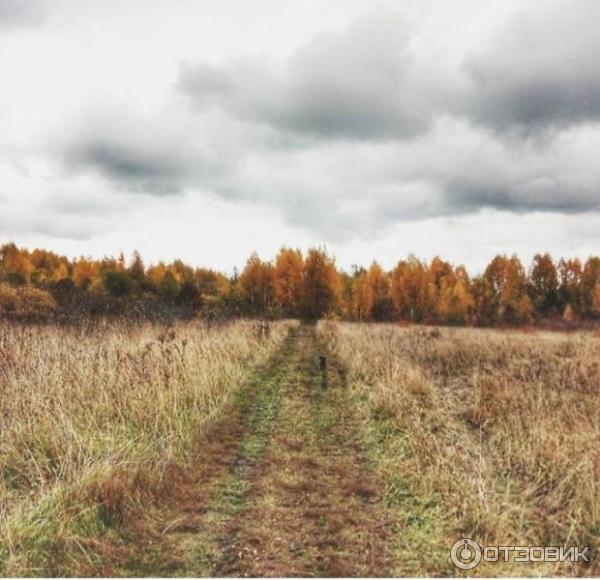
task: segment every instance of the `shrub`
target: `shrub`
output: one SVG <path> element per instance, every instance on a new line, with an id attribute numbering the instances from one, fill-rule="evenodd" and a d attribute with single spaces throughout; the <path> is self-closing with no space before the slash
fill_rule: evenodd
<path id="1" fill-rule="evenodd" d="M 127 295 L 131 289 L 131 280 L 125 272 L 113 271 L 109 271 L 104 274 L 103 281 L 104 288 L 113 296 L 120 297 Z"/>
<path id="2" fill-rule="evenodd" d="M 33 287 L 24 287 L 18 291 L 18 300 L 16 312 L 16 316 L 20 319 L 24 320 L 37 321 L 47 320 L 51 318 L 55 315 L 57 308 L 56 302 L 50 293 Z"/>
<path id="3" fill-rule="evenodd" d="M 7 284 L 0 283 L 0 316 L 10 316 L 14 315 L 17 309 L 18 301 L 18 294 L 16 289 Z"/>
<path id="4" fill-rule="evenodd" d="M 0 284 L 0 317 L 4 317 L 30 321 L 42 321 L 47 320 L 53 317 L 57 310 L 57 305 L 55 300 L 51 294 L 47 292 L 33 287 L 27 286 L 20 288 L 15 288 L 7 284 Z"/>

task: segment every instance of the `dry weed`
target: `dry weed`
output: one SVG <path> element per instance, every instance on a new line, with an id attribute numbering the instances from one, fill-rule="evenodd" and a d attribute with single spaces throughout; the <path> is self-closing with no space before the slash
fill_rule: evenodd
<path id="1" fill-rule="evenodd" d="M 108 324 L 89 329 L 10 325 L 0 325 L 0 572 L 28 573 L 36 551 L 45 550 L 64 537 L 77 537 L 70 524 L 81 519 L 81 510 L 99 508 L 98 515 L 117 524 L 125 509 L 126 496 L 160 478 L 160 468 L 189 448 L 204 423 L 216 414 L 256 364 L 266 361 L 286 336 L 290 322 L 273 323 L 268 336 L 258 337 L 256 322 L 239 321 L 212 328 L 200 322 L 179 323 L 166 330 L 154 325 Z M 152 474 L 136 480 L 144 465 L 152 465 Z"/>
<path id="2" fill-rule="evenodd" d="M 403 455 L 396 458 L 395 470 L 408 478 L 418 494 L 439 499 L 445 521 L 436 530 L 448 548 L 460 537 L 472 536 L 487 545 L 592 545 L 596 552 L 600 546 L 600 339 L 589 332 L 566 334 L 543 332 L 532 334 L 492 330 L 403 328 L 389 324 L 319 323 L 321 335 L 349 369 L 349 383 L 366 395 L 372 407 L 392 415 L 403 434 Z M 539 571 L 550 575 L 557 570 L 541 563 Z M 477 569 L 478 573 L 502 573 L 499 568 Z M 520 567 L 512 573 L 530 573 Z"/>

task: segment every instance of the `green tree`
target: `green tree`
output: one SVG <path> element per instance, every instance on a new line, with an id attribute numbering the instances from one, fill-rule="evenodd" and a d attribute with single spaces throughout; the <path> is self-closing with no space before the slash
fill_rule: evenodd
<path id="1" fill-rule="evenodd" d="M 126 296 L 130 292 L 132 285 L 131 279 L 126 272 L 118 271 L 108 271 L 103 274 L 103 285 L 106 291 L 113 296 L 118 297 Z"/>
<path id="2" fill-rule="evenodd" d="M 174 274 L 168 269 L 164 274 L 158 285 L 158 290 L 161 297 L 166 300 L 171 301 L 175 300 L 179 293 L 179 286 L 176 279 Z"/>

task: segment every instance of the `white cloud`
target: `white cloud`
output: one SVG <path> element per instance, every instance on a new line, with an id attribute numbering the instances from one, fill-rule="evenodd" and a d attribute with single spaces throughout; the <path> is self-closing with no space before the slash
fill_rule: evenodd
<path id="1" fill-rule="evenodd" d="M 476 265 L 496 252 L 552 249 L 556 253 L 592 251 L 598 239 L 594 228 L 600 208 L 600 174 L 595 157 L 600 141 L 595 24 L 597 8 L 590 0 L 529 3 L 525 11 L 517 1 L 482 3 L 466 0 L 404 3 L 400 15 L 396 3 L 383 1 L 376 6 L 365 0 L 296 3 L 261 0 L 251 5 L 232 0 L 213 5 L 182 0 L 165 7 L 138 3 L 55 2 L 47 4 L 37 28 L 20 28 L 16 21 L 0 33 L 0 168 L 3 178 L 0 200 L 0 237 L 97 254 L 135 247 L 152 256 L 179 255 L 195 263 L 230 266 L 255 248 L 271 252 L 283 244 L 328 244 L 349 264 L 353 255 L 392 261 L 412 250 L 425 255 L 437 253 Z"/>

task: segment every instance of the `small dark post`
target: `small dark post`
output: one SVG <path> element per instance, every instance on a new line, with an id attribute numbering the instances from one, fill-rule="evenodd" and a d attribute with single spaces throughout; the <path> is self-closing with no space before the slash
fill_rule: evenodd
<path id="1" fill-rule="evenodd" d="M 323 388 L 327 387 L 328 382 L 327 381 L 327 360 L 326 356 L 319 356 L 320 369 L 322 374 L 322 384 Z"/>
<path id="2" fill-rule="evenodd" d="M 261 321 L 258 325 L 257 330 L 258 328 L 258 335 L 261 340 L 263 340 L 267 339 L 270 335 L 270 327 L 268 323 L 264 321 Z"/>

